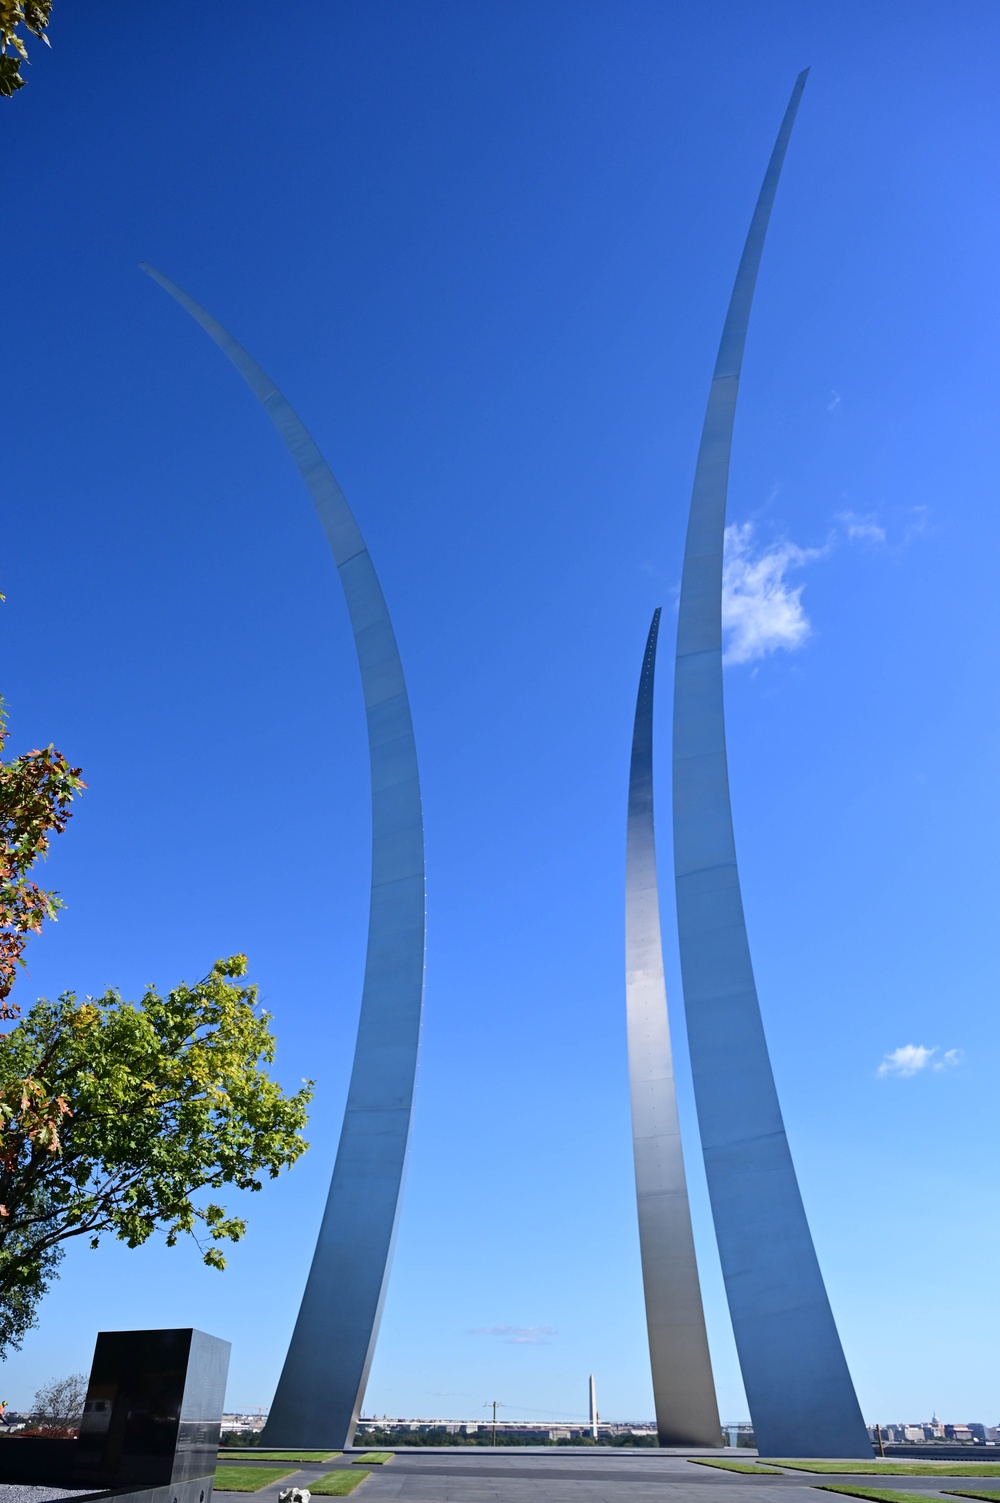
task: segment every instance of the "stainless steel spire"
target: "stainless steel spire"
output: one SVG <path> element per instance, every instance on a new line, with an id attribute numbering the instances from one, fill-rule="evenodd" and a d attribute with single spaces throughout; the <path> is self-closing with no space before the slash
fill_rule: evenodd
<path id="1" fill-rule="evenodd" d="M 410 709 L 394 634 L 379 582 L 357 523 L 332 472 L 296 413 L 256 362 L 216 320 L 170 280 L 145 263 L 143 269 L 183 306 L 229 357 L 271 417 L 309 490 L 334 557 L 349 610 L 363 686 L 369 745 L 372 795 L 372 872 L 367 958 L 355 1055 L 343 1126 L 326 1207 L 304 1295 L 263 1438 L 267 1445 L 340 1448 L 352 1439 L 377 1335 L 394 1243 L 407 1148 L 422 1013 L 425 930 L 424 852 L 420 789 Z"/>
<path id="2" fill-rule="evenodd" d="M 673 771 L 675 868 L 680 955 L 692 1068 L 707 1178 L 728 1301 L 758 1449 L 767 1456 L 870 1457 L 871 1449 L 814 1250 L 781 1116 L 760 1014 L 744 919 L 732 825 L 723 707 L 721 599 L 726 502 L 734 415 L 752 297 L 777 184 L 807 72 L 796 82 L 763 183 L 737 274 L 712 381 L 693 488 L 680 597 L 675 681 Z"/>
<path id="3" fill-rule="evenodd" d="M 664 1446 L 719 1446 L 721 1432 L 696 1262 L 677 1109 L 662 952 L 655 843 L 652 758 L 654 669 L 661 610 L 656 608 L 649 632 L 637 697 L 630 771 L 626 852 L 626 982 L 629 1062 L 634 1158 L 641 1258 L 658 1440 Z"/>

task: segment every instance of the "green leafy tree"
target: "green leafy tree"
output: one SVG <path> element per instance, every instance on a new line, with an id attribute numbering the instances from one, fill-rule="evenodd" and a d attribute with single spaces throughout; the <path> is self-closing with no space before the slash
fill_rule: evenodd
<path id="1" fill-rule="evenodd" d="M 37 1322 L 38 1305 L 56 1275 L 56 1271 L 64 1255 L 63 1244 L 56 1244 L 38 1253 L 30 1229 L 31 1223 L 27 1219 L 23 1226 L 19 1220 L 5 1220 L 5 1260 L 9 1272 L 5 1287 L 0 1294 L 0 1358 L 9 1351 L 20 1349 L 24 1336 Z M 26 1211 L 34 1211 L 44 1209 L 48 1202 L 43 1192 L 37 1191 L 30 1197 Z"/>
<path id="2" fill-rule="evenodd" d="M 27 48 L 22 32 L 32 33 L 48 46 L 49 42 L 45 33 L 50 19 L 52 0 L 0 0 L 0 95 L 8 97 L 25 85 L 20 72 L 21 63 L 28 60 Z"/>
<path id="3" fill-rule="evenodd" d="M 65 757 L 51 745 L 6 762 L 0 757 L 0 1022 L 14 1019 L 20 1010 L 9 998 L 19 968 L 25 966 L 23 951 L 31 934 L 40 932 L 45 918 L 54 920 L 63 902 L 56 892 L 40 888 L 28 875 L 35 862 L 47 855 L 51 834 L 63 832 L 71 814 L 71 802 L 85 787 L 79 768 L 72 768 Z M 19 1347 L 24 1334 L 34 1323 L 36 1307 L 64 1253 L 59 1243 L 38 1251 L 29 1229 L 32 1217 L 48 1208 L 47 1186 L 40 1182 L 25 1194 L 22 1218 L 4 1221 L 6 1252 L 11 1275 L 0 1299 L 0 1352 Z M 50 1152 L 56 1152 L 62 1108 L 35 1077 L 5 1082 L 7 1095 L 18 1099 L 22 1128 Z M 0 1124 L 0 1159 L 10 1154 L 14 1144 Z M 0 754 L 6 745 L 6 721 L 3 702 L 0 698 Z"/>
<path id="4" fill-rule="evenodd" d="M 275 1055 L 275 1041 L 253 985 L 240 984 L 248 966 L 242 954 L 218 962 L 197 986 L 179 985 L 163 997 L 150 987 L 138 1003 L 124 1001 L 116 991 L 81 1002 L 69 992 L 53 1003 L 41 998 L 23 1017 L 10 995 L 28 938 L 63 906 L 58 894 L 38 887 L 30 870 L 48 851 L 51 835 L 65 830 L 74 797 L 85 787 L 80 771 L 51 746 L 0 764 L 0 1020 L 16 1023 L 0 1040 L 0 1356 L 21 1344 L 70 1238 L 85 1236 L 94 1247 L 105 1233 L 138 1247 L 159 1229 L 172 1247 L 183 1233 L 192 1235 L 209 1267 L 226 1267 L 221 1244 L 242 1239 L 246 1225 L 210 1197 L 225 1185 L 254 1192 L 301 1156 L 311 1081 L 289 1096 L 266 1072 Z M 0 755 L 6 745 L 6 724 L 0 700 Z"/>
<path id="5" fill-rule="evenodd" d="M 192 1234 L 209 1266 L 225 1268 L 221 1242 L 242 1240 L 246 1224 L 207 1196 L 227 1185 L 254 1192 L 297 1159 L 307 1146 L 302 1137 L 312 1082 L 287 1096 L 263 1067 L 274 1059 L 275 1042 L 253 986 L 239 984 L 247 969 L 244 955 L 216 962 L 208 976 L 195 986 L 179 985 L 163 997 L 150 987 L 138 1003 L 125 1002 L 116 991 L 81 1002 L 70 992 L 54 1003 L 41 998 L 0 1042 L 0 1306 L 12 1298 L 30 1307 L 52 1270 L 51 1257 L 66 1240 L 84 1235 L 95 1248 L 105 1232 L 136 1248 L 161 1229 L 172 1247 L 182 1234 Z"/>

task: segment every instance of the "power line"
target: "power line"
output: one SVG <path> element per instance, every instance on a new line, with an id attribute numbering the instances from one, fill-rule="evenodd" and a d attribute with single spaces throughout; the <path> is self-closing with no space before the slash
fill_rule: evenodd
<path id="1" fill-rule="evenodd" d="M 492 1405 L 492 1445 L 496 1447 L 496 1412 L 498 1407 L 509 1407 L 494 1399 L 493 1401 L 486 1401 L 482 1407 L 490 1408 Z"/>

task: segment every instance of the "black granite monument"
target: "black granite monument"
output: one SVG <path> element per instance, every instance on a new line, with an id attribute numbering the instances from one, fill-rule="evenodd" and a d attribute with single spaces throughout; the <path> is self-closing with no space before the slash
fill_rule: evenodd
<path id="1" fill-rule="evenodd" d="M 0 1481 L 47 1485 L 116 1499 L 116 1503 L 210 1503 L 216 1463 L 231 1344 L 196 1330 L 188 1329 L 106 1332 L 98 1335 L 78 1440 L 57 1440 L 10 1437 L 0 1442 Z"/>
<path id="2" fill-rule="evenodd" d="M 98 1335 L 73 1471 L 79 1483 L 105 1488 L 161 1486 L 214 1476 L 231 1344 L 193 1329 L 105 1332 Z"/>

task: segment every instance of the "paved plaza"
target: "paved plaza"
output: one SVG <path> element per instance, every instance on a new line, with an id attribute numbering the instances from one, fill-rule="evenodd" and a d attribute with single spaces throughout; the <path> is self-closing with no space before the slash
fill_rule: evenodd
<path id="1" fill-rule="evenodd" d="M 994 1490 L 1000 1503 L 1000 1478 L 886 1475 L 817 1475 L 787 1471 L 781 1475 L 746 1475 L 693 1464 L 688 1453 L 650 1450 L 524 1448 L 397 1451 L 390 1462 L 373 1466 L 365 1483 L 352 1495 L 360 1503 L 377 1503 L 399 1499 L 420 1503 L 536 1503 L 543 1499 L 559 1503 L 633 1503 L 655 1499 L 665 1503 L 784 1503 L 835 1503 L 836 1495 L 816 1491 L 816 1484 L 837 1482 L 927 1494 L 929 1498 L 943 1498 L 949 1488 Z M 354 1469 L 359 1451 L 330 1462 L 305 1464 L 278 1482 L 250 1496 L 274 1503 L 280 1490 L 291 1485 L 308 1488 L 311 1481 L 339 1467 Z M 224 1501 L 248 1495 L 228 1494 L 215 1489 Z M 739 1459 L 753 1460 L 743 1452 Z"/>

